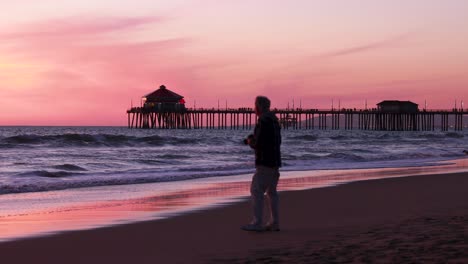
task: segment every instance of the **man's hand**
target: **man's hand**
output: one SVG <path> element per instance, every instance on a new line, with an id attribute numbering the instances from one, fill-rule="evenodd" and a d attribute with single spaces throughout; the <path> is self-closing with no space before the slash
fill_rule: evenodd
<path id="1" fill-rule="evenodd" d="M 247 139 L 247 143 L 250 147 L 254 148 L 256 143 L 255 140 L 255 139 L 253 135 L 249 135 Z"/>

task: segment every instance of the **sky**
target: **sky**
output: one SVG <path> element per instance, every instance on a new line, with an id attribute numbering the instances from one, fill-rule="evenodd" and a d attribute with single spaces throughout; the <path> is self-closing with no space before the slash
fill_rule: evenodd
<path id="1" fill-rule="evenodd" d="M 251 107 L 256 95 L 265 95 L 271 99 L 273 107 L 282 108 L 293 105 L 305 108 L 330 109 L 331 105 L 352 108 L 363 108 L 366 101 L 370 107 L 383 100 L 409 100 L 432 109 L 449 109 L 468 105 L 468 25 L 466 19 L 468 12 L 468 0 L 288 0 L 166 0 L 79 0 L 16 0 L 0 2 L 2 13 L 0 17 L 0 125 L 126 125 L 126 111 L 131 105 L 139 106 L 142 96 L 153 91 L 163 84 L 169 89 L 184 96 L 188 107 L 214 107 L 218 105 L 232 107 Z"/>

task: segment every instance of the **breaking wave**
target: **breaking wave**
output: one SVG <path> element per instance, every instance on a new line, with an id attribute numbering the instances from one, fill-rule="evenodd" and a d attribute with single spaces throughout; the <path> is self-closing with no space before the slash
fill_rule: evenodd
<path id="1" fill-rule="evenodd" d="M 59 165 L 53 166 L 53 168 L 66 171 L 87 171 L 87 170 L 79 166 L 71 164 L 62 164 L 64 165 Z"/>
<path id="2" fill-rule="evenodd" d="M 26 135 L 22 135 L 0 138 L 0 147 L 8 148 L 34 146 L 57 147 L 113 147 L 136 146 L 148 145 L 149 146 L 161 146 L 166 144 L 175 145 L 194 144 L 199 142 L 198 140 L 189 138 L 182 138 L 171 136 L 162 137 L 157 135 L 141 137 L 123 135 L 101 134 L 94 135 L 88 134 L 74 134 L 52 135 L 39 135 L 30 134 Z"/>
<path id="3" fill-rule="evenodd" d="M 27 172 L 20 174 L 23 176 L 36 176 L 50 178 L 61 178 L 74 175 L 75 173 L 70 172 L 66 171 L 52 171 L 42 170 L 38 170 L 36 171 Z"/>

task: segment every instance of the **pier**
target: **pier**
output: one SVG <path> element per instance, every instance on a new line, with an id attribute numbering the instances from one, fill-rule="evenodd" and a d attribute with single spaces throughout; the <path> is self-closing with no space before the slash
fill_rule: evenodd
<path id="1" fill-rule="evenodd" d="M 464 129 L 464 116 L 468 116 L 468 111 L 459 109 L 445 110 L 424 110 L 411 113 L 402 113 L 388 112 L 377 109 L 345 109 L 337 110 L 301 109 L 272 109 L 279 119 L 283 129 L 291 129 L 295 130 L 302 129 L 337 130 L 341 129 L 350 130 L 416 131 L 433 131 L 437 129 L 443 131 L 453 130 L 460 131 Z M 252 130 L 258 120 L 253 109 L 249 108 L 206 109 L 202 108 L 194 109 L 194 108 L 171 110 L 150 109 L 142 107 L 133 107 L 127 111 L 129 128 L 152 129 L 211 129 Z"/>
<path id="2" fill-rule="evenodd" d="M 468 114 L 463 107 L 463 101 L 460 108 L 456 107 L 450 110 L 419 110 L 416 103 L 409 101 L 386 100 L 377 104 L 376 108 L 367 109 L 367 102 L 365 109 L 332 108 L 327 110 L 298 108 L 272 109 L 279 119 L 283 129 L 292 129 L 296 130 L 303 129 L 336 130 L 340 129 L 351 130 L 418 131 L 432 131 L 438 129 L 445 131 L 452 129 L 460 132 L 464 127 L 464 115 Z M 141 107 L 132 107 L 127 110 L 129 128 L 148 129 L 235 129 L 252 130 L 257 121 L 253 108 L 211 108 L 186 108 L 184 97 L 172 91 L 161 85 L 158 89 L 142 97 Z"/>

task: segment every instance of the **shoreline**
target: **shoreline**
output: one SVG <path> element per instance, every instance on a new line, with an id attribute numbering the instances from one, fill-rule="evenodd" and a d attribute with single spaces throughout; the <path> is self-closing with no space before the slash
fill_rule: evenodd
<path id="1" fill-rule="evenodd" d="M 27 263 L 40 260 L 49 263 L 97 263 L 101 262 L 126 263 L 130 261 L 138 263 L 190 263 L 219 262 L 242 263 L 247 261 L 266 262 L 274 260 L 283 261 L 339 261 L 340 257 L 346 260 L 378 260 L 386 262 L 432 259 L 468 261 L 468 202 L 465 197 L 468 186 L 468 172 L 462 173 L 429 175 L 360 181 L 329 187 L 305 190 L 281 192 L 282 231 L 273 233 L 250 233 L 242 231 L 238 228 L 249 220 L 250 212 L 248 202 L 244 201 L 223 207 L 207 209 L 166 219 L 127 224 L 90 230 L 68 232 L 52 236 L 26 239 L 0 243 L 0 254 L 7 260 L 13 260 L 17 263 Z M 404 254 L 397 250 L 405 247 L 418 249 Z M 432 247 L 445 249 L 442 257 L 440 250 L 423 251 Z M 403 255 L 406 259 L 397 259 Z M 420 238 L 426 234 L 426 239 Z M 422 251 L 427 255 L 421 256 Z"/>
<path id="2" fill-rule="evenodd" d="M 62 191 L 56 191 L 24 195 L 24 202 L 18 200 L 18 195 L 8 195 L 0 197 L 0 201 L 4 206 L 17 207 L 28 205 L 34 200 L 44 201 L 50 208 L 40 208 L 35 211 L 30 209 L 23 211 L 17 209 L 11 212 L 7 211 L 0 215 L 0 241 L 12 241 L 84 230 L 104 228 L 147 221 L 183 216 L 201 210 L 230 206 L 248 199 L 251 174 L 231 177 L 210 178 L 198 179 L 181 182 L 175 182 L 121 186 L 96 187 Z M 445 165 L 422 167 L 371 169 L 341 170 L 306 171 L 282 172 L 279 187 L 280 192 L 321 188 L 363 181 L 399 177 L 409 177 L 419 175 L 449 173 L 460 171 L 468 171 L 468 159 L 453 160 L 451 165 Z"/>

